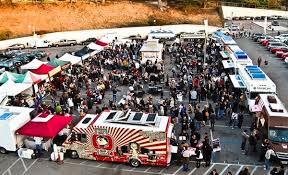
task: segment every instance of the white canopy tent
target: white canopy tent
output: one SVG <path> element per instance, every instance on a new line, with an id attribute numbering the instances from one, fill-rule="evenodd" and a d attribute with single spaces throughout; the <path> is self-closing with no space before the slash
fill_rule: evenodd
<path id="1" fill-rule="evenodd" d="M 22 71 L 23 70 L 26 70 L 31 69 L 29 70 L 34 69 L 38 69 L 42 64 L 46 64 L 48 62 L 43 62 L 37 59 L 33 59 L 32 61 L 26 64 L 21 66 Z"/>
<path id="2" fill-rule="evenodd" d="M 59 60 L 67 61 L 71 62 L 72 65 L 75 64 L 81 63 L 81 57 L 79 57 L 72 55 L 68 53 L 65 53 L 61 58 L 60 56 Z"/>
<path id="3" fill-rule="evenodd" d="M 8 96 L 15 96 L 32 87 L 32 84 L 26 83 L 15 83 L 11 80 L 9 80 L 1 86 L 0 87 L 0 94 L 4 94 Z"/>

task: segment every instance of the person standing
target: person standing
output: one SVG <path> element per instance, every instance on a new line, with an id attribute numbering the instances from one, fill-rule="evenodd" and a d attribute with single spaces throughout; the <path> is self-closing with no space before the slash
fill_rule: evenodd
<path id="1" fill-rule="evenodd" d="M 249 135 L 247 134 L 247 130 L 244 130 L 242 133 L 242 137 L 241 150 L 244 154 L 245 153 L 245 149 L 248 138 L 249 140 Z"/>
<path id="2" fill-rule="evenodd" d="M 259 56 L 257 60 L 258 67 L 260 67 L 262 62 L 262 58 Z"/>
<path id="3" fill-rule="evenodd" d="M 241 129 L 243 122 L 244 118 L 243 111 L 239 111 L 241 112 L 238 114 L 238 128 Z"/>
<path id="4" fill-rule="evenodd" d="M 43 138 L 41 137 L 34 137 L 36 147 L 37 155 L 39 158 L 42 153 L 42 142 Z"/>
<path id="5" fill-rule="evenodd" d="M 212 148 L 210 144 L 206 144 L 204 147 L 203 151 L 204 155 L 205 166 L 208 167 L 210 166 L 212 154 L 213 149 Z"/>
<path id="6" fill-rule="evenodd" d="M 212 111 L 212 112 L 209 119 L 210 119 L 211 130 L 214 131 L 214 127 L 216 118 L 216 115 L 214 111 Z"/>
<path id="7" fill-rule="evenodd" d="M 271 158 L 271 155 L 276 156 L 275 152 L 272 150 L 271 146 L 269 146 L 268 149 L 265 154 L 265 165 L 264 170 L 269 170 L 270 168 L 270 162 L 269 162 Z"/>
<path id="8" fill-rule="evenodd" d="M 238 118 L 238 114 L 235 112 L 233 112 L 231 116 L 231 123 L 232 129 L 234 129 L 236 125 Z"/>
<path id="9" fill-rule="evenodd" d="M 189 159 L 191 155 L 190 151 L 188 149 L 188 145 L 184 144 L 182 154 L 182 158 L 183 168 L 182 170 L 186 172 L 190 171 L 189 170 L 188 166 L 189 160 Z"/>
<path id="10" fill-rule="evenodd" d="M 264 139 L 261 145 L 260 155 L 259 162 L 263 162 L 265 157 L 265 154 L 268 149 L 269 145 L 269 140 L 268 139 Z"/>
<path id="11" fill-rule="evenodd" d="M 199 168 L 201 164 L 201 162 L 203 158 L 202 150 L 200 148 L 196 148 L 196 168 Z"/>

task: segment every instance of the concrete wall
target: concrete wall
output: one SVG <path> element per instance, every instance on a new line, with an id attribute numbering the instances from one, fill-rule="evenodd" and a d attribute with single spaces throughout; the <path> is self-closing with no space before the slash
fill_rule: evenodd
<path id="1" fill-rule="evenodd" d="M 233 13 L 233 17 L 252 16 L 250 17 L 263 16 L 269 16 L 276 15 L 286 17 L 288 17 L 288 11 L 273 10 L 259 9 L 251 8 L 241 7 L 223 6 L 222 5 L 223 17 L 226 18 L 230 18 L 231 16 L 232 11 Z"/>
<path id="2" fill-rule="evenodd" d="M 160 29 L 160 28 L 165 30 L 166 29 L 172 30 L 175 34 L 182 32 L 196 32 L 200 30 L 204 30 L 204 25 L 197 25 L 183 24 L 182 25 L 178 25 L 156 26 L 137 27 L 117 28 L 106 29 L 88 30 L 78 31 L 60 32 L 50 33 L 39 36 L 37 36 L 37 39 L 41 38 L 39 39 L 47 40 L 52 42 L 57 41 L 61 39 L 74 39 L 78 41 L 82 41 L 90 37 L 94 37 L 98 38 L 104 35 L 111 34 L 115 34 L 118 38 L 122 38 L 127 37 L 131 35 L 135 35 L 139 34 L 142 36 L 147 36 L 148 33 L 152 30 Z M 32 36 L 30 37 L 26 37 L 0 41 L 0 49 L 4 49 L 8 46 L 17 43 L 22 43 L 24 44 L 33 42 L 36 39 Z M 212 32 L 218 29 L 216 28 L 218 27 L 212 27 L 212 26 L 208 28 L 208 32 Z"/>

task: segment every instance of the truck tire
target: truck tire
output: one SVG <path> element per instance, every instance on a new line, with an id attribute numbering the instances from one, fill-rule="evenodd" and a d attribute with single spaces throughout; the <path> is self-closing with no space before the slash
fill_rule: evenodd
<path id="1" fill-rule="evenodd" d="M 7 152 L 7 150 L 5 148 L 1 147 L 0 148 L 0 153 L 2 154 L 6 154 Z"/>
<path id="2" fill-rule="evenodd" d="M 70 46 L 73 46 L 75 44 L 71 43 Z"/>
<path id="3" fill-rule="evenodd" d="M 75 150 L 71 151 L 71 158 L 74 159 L 78 159 L 79 157 L 78 153 L 76 152 L 78 151 L 73 151 Z"/>
<path id="4" fill-rule="evenodd" d="M 135 167 L 135 168 L 140 166 L 141 162 L 140 164 L 140 161 L 134 158 L 129 161 L 130 166 Z"/>
<path id="5" fill-rule="evenodd" d="M 34 152 L 31 156 L 32 159 L 36 159 L 37 157 L 35 153 Z"/>
<path id="6" fill-rule="evenodd" d="M 59 47 L 58 43 L 56 46 L 57 47 Z"/>

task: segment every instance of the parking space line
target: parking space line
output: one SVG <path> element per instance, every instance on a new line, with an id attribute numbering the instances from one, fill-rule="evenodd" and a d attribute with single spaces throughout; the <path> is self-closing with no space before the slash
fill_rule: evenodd
<path id="1" fill-rule="evenodd" d="M 177 170 L 171 175 L 176 175 L 182 168 L 182 166 Z"/>
<path id="2" fill-rule="evenodd" d="M 253 175 L 256 170 L 257 170 L 258 166 L 255 166 L 251 173 L 249 174 Z"/>
<path id="3" fill-rule="evenodd" d="M 209 169 L 203 174 L 205 175 L 209 174 L 211 170 L 215 165 L 216 164 L 211 164 L 213 165 L 209 167 Z"/>
<path id="4" fill-rule="evenodd" d="M 30 168 L 36 163 L 38 159 L 35 159 L 32 163 L 32 164 L 27 167 L 27 169 L 20 175 L 24 175 L 27 171 L 29 171 Z"/>
<path id="5" fill-rule="evenodd" d="M 241 166 L 235 174 L 238 175 L 242 169 L 243 169 L 244 165 L 241 165 Z"/>
<path id="6" fill-rule="evenodd" d="M 94 167 L 99 167 L 105 163 L 101 163 L 97 165 Z"/>
<path id="7" fill-rule="evenodd" d="M 73 165 L 83 166 L 95 168 L 106 169 L 115 170 L 115 168 L 109 167 L 101 167 L 100 165 L 104 164 L 103 163 L 96 166 L 84 164 L 75 163 L 71 162 L 65 162 L 65 163 Z M 130 172 L 130 170 L 122 169 L 121 170 L 121 171 L 128 172 Z M 155 174 L 159 175 L 159 173 L 153 172 L 149 172 L 149 174 Z M 144 171 L 140 171 L 134 170 L 134 172 L 143 173 L 143 172 L 145 173 Z"/>
<path id="8" fill-rule="evenodd" d="M 197 170 L 197 169 L 198 168 L 194 168 L 188 175 L 193 175 L 191 174 Z"/>
<path id="9" fill-rule="evenodd" d="M 164 170 L 166 170 L 167 167 L 164 168 L 158 173 L 162 174 Z"/>
<path id="10" fill-rule="evenodd" d="M 220 174 L 219 172 L 219 175 L 223 175 L 230 165 L 229 163 L 221 172 Z"/>
<path id="11" fill-rule="evenodd" d="M 15 162 L 6 169 L 2 174 L 2 175 L 6 175 L 4 174 L 6 173 L 11 170 L 9 169 L 12 168 L 20 159 L 19 157 Z M 10 173 L 11 173 L 11 172 L 10 171 Z"/>
<path id="12" fill-rule="evenodd" d="M 12 175 L 11 170 L 9 168 L 7 172 L 10 174 L 8 175 Z"/>
<path id="13" fill-rule="evenodd" d="M 151 168 L 150 166 L 149 168 L 148 168 L 143 172 L 148 172 Z"/>
<path id="14" fill-rule="evenodd" d="M 27 166 L 26 166 L 22 157 L 20 157 L 20 159 L 23 165 L 25 171 L 27 171 Z"/>
<path id="15" fill-rule="evenodd" d="M 81 165 L 89 161 L 87 160 L 84 161 L 80 163 Z"/>

